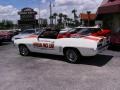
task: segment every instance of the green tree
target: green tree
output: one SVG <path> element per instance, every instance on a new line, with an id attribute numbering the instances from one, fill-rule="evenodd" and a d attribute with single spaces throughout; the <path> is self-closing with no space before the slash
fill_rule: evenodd
<path id="1" fill-rule="evenodd" d="M 51 19 L 52 22 L 50 23 L 53 25 L 54 16 L 53 15 L 48 18 Z"/>
<path id="2" fill-rule="evenodd" d="M 13 28 L 13 25 L 14 27 L 13 21 L 9 20 L 2 20 L 0 23 L 0 29 L 8 29 Z"/>
<path id="3" fill-rule="evenodd" d="M 74 21 L 78 20 L 77 19 L 77 13 L 76 15 L 77 10 L 75 9 L 73 9 L 72 12 L 74 15 Z"/>
<path id="4" fill-rule="evenodd" d="M 61 12 L 59 15 L 59 23 L 62 24 L 63 18 L 63 14 Z"/>
<path id="5" fill-rule="evenodd" d="M 57 23 L 57 15 L 59 14 L 55 13 L 54 12 L 53 16 L 55 20 L 55 26 Z"/>
<path id="6" fill-rule="evenodd" d="M 67 18 L 68 16 L 67 15 L 63 15 L 64 21 L 64 23 L 67 27 Z"/>
<path id="7" fill-rule="evenodd" d="M 77 13 L 76 15 L 77 10 L 75 9 L 73 9 L 72 12 L 74 15 L 74 22 L 75 26 L 78 26 L 79 25 L 79 21 L 77 20 L 78 18 Z"/>

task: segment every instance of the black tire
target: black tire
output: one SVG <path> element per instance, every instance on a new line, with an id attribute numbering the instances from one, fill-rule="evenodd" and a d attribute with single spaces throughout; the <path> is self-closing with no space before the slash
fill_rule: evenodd
<path id="1" fill-rule="evenodd" d="M 77 63 L 81 56 L 79 51 L 77 49 L 69 48 L 65 50 L 64 54 L 68 62 L 73 63 Z"/>
<path id="2" fill-rule="evenodd" d="M 29 49 L 24 45 L 20 45 L 19 47 L 19 51 L 20 55 L 24 56 L 28 56 L 30 53 Z"/>

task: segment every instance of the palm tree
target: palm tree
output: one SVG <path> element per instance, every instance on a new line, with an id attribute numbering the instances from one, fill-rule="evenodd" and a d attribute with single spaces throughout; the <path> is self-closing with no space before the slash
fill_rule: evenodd
<path id="1" fill-rule="evenodd" d="M 64 20 L 66 21 L 68 16 L 67 15 L 63 15 Z"/>
<path id="2" fill-rule="evenodd" d="M 67 25 L 67 18 L 68 16 L 67 15 L 63 15 L 64 20 L 64 24 Z"/>
<path id="3" fill-rule="evenodd" d="M 73 19 L 70 18 L 70 26 L 74 25 L 73 24 Z"/>
<path id="4" fill-rule="evenodd" d="M 68 18 L 66 19 L 67 23 L 68 24 L 69 24 L 70 18 Z"/>
<path id="5" fill-rule="evenodd" d="M 77 19 L 77 13 L 76 15 L 77 10 L 75 9 L 73 9 L 72 12 L 74 15 L 74 21 L 78 20 Z"/>
<path id="6" fill-rule="evenodd" d="M 53 26 L 53 22 L 54 16 L 53 15 L 48 18 L 50 18 L 52 22 L 51 23 Z"/>
<path id="7" fill-rule="evenodd" d="M 61 12 L 59 15 L 59 23 L 63 24 L 62 23 L 63 15 Z"/>
<path id="8" fill-rule="evenodd" d="M 76 19 L 78 18 L 77 13 L 76 15 L 77 10 L 73 9 L 72 12 L 74 15 L 74 23 L 76 27 L 79 23 L 80 22 Z"/>
<path id="9" fill-rule="evenodd" d="M 53 15 L 55 19 L 55 26 L 57 23 L 57 15 L 59 14 L 55 13 Z"/>

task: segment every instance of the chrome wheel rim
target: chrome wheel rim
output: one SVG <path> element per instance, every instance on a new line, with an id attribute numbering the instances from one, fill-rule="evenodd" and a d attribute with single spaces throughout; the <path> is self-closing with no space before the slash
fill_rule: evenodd
<path id="1" fill-rule="evenodd" d="M 20 53 L 25 56 L 26 54 L 27 56 L 29 52 L 28 49 L 24 46 L 20 46 Z"/>
<path id="2" fill-rule="evenodd" d="M 75 51 L 73 50 L 67 50 L 66 55 L 67 59 L 72 62 L 76 62 L 78 58 L 78 57 Z"/>

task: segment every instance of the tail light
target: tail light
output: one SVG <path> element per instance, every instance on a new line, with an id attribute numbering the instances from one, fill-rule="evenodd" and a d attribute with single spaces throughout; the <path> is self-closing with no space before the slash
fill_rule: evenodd
<path id="1" fill-rule="evenodd" d="M 101 47 L 103 43 L 103 39 L 101 39 L 98 44 L 97 47 Z"/>
<path id="2" fill-rule="evenodd" d="M 104 37 L 104 38 L 100 40 L 97 46 L 99 48 L 105 46 L 109 44 L 109 42 L 108 38 Z"/>

